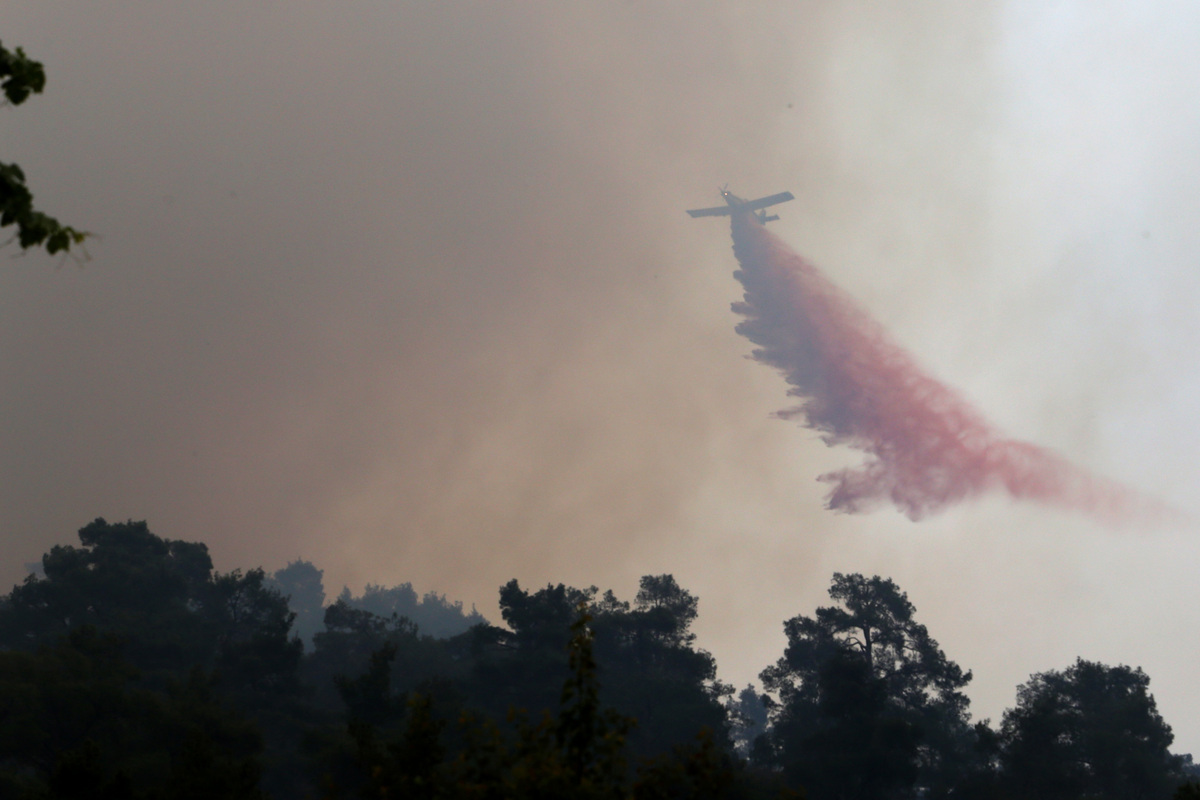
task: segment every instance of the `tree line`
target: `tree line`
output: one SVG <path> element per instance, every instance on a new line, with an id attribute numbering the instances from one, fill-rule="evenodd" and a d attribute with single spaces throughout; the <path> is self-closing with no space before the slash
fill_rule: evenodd
<path id="1" fill-rule="evenodd" d="M 855 574 L 832 576 L 829 605 L 785 621 L 786 649 L 761 675 L 763 689 L 735 690 L 717 679 L 716 661 L 694 642 L 699 600 L 668 575 L 644 576 L 632 601 L 595 589 L 553 585 L 531 591 L 513 580 L 500 588 L 501 627 L 433 592 L 419 599 L 410 584 L 343 594 L 326 605 L 321 570 L 300 560 L 269 576 L 263 569 L 215 571 L 205 544 L 161 539 L 143 522 L 109 523 L 100 518 L 79 530 L 79 545 L 57 545 L 42 558 L 42 568 L 0 599 L 0 798 L 586 797 L 629 798 L 1000 798 L 1200 798 L 1190 757 L 1171 753 L 1172 731 L 1159 714 L 1142 669 L 1085 661 L 1030 677 L 998 724 L 971 721 L 965 689 L 973 676 L 944 655 L 894 581 Z"/>

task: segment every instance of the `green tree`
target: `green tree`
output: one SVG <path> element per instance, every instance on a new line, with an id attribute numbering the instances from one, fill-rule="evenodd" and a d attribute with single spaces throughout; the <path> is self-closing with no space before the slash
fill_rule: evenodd
<path id="1" fill-rule="evenodd" d="M 16 226 L 15 239 L 22 249 L 44 247 L 50 254 L 69 251 L 72 245 L 81 245 L 90 234 L 62 224 L 34 207 L 32 194 L 26 184 L 25 174 L 17 164 L 0 163 L 0 227 Z M 0 45 L 0 86 L 8 103 L 15 106 L 25 102 L 31 94 L 40 94 L 45 87 L 46 79 L 43 64 L 30 59 L 19 46 L 11 51 Z"/>
<path id="2" fill-rule="evenodd" d="M 0 601 L 0 646 L 26 648 L 52 643 L 73 628 L 85 624 L 124 637 L 126 656 L 140 669 L 152 674 L 164 671 L 186 672 L 195 663 L 213 666 L 217 633 L 205 625 L 200 604 L 208 605 L 208 586 L 212 576 L 212 562 L 205 545 L 163 539 L 151 533 L 145 522 L 109 523 L 99 518 L 78 531 L 81 546 L 55 546 L 42 558 L 44 577 L 30 576 Z"/>
<path id="3" fill-rule="evenodd" d="M 765 732 L 769 717 L 764 697 L 749 684 L 736 694 L 736 700 L 730 697 L 725 704 L 730 721 L 731 735 L 736 751 L 743 757 L 749 757 L 757 738 Z"/>
<path id="4" fill-rule="evenodd" d="M 310 562 L 297 559 L 274 573 L 268 580 L 269 585 L 287 598 L 288 606 L 295 615 L 294 632 L 311 649 L 313 636 L 322 628 L 326 596 L 323 583 L 323 572 Z"/>
<path id="5" fill-rule="evenodd" d="M 728 722 L 723 701 L 733 690 L 716 679 L 716 663 L 710 653 L 694 648 L 695 637 L 690 628 L 698 613 L 698 599 L 679 586 L 672 575 L 643 576 L 634 604 L 621 601 L 610 591 L 599 597 L 596 587 L 583 590 L 558 584 L 533 592 L 524 591 L 515 580 L 502 588 L 500 602 L 503 617 L 512 629 L 511 636 L 501 635 L 492 656 L 481 658 L 476 671 L 476 685 L 492 687 L 491 696 L 478 699 L 495 714 L 498 702 L 535 710 L 554 707 L 552 688 L 566 673 L 564 650 L 576 610 L 581 604 L 589 609 L 605 703 L 638 720 L 638 727 L 631 735 L 631 749 L 637 756 L 648 756 L 691 741 L 699 729 L 708 727 L 721 747 L 729 747 Z"/>
<path id="6" fill-rule="evenodd" d="M 215 573 L 206 545 L 162 539 L 151 532 L 145 522 L 109 523 L 99 518 L 79 531 L 80 546 L 57 546 L 42 558 L 45 577 L 31 576 L 0 600 L 0 647 L 26 652 L 52 646 L 83 625 L 121 640 L 123 657 L 139 672 L 138 687 L 162 693 L 200 669 L 214 681 L 213 690 L 221 702 L 232 702 L 259 725 L 267 743 L 264 764 L 269 784 L 276 790 L 298 772 L 293 761 L 310 712 L 297 679 L 303 644 L 289 635 L 292 616 L 282 595 L 267 586 L 262 569 Z"/>
<path id="7" fill-rule="evenodd" d="M 75 627 L 86 624 L 123 639 L 125 656 L 152 682 L 189 673 L 193 666 L 219 670 L 226 690 L 256 693 L 289 690 L 301 655 L 301 644 L 289 636 L 292 616 L 283 597 L 265 585 L 264 571 L 214 573 L 206 545 L 163 539 L 152 533 L 145 522 L 108 523 L 101 517 L 79 530 L 80 547 L 56 546 L 43 557 L 44 579 L 32 575 L 0 601 L 0 646 L 23 649 L 51 643 Z"/>
<path id="8" fill-rule="evenodd" d="M 580 605 L 565 648 L 568 668 L 556 710 L 533 722 L 526 714 L 515 714 L 512 731 L 506 731 L 490 721 L 467 716 L 460 721 L 462 747 L 452 748 L 445 739 L 446 722 L 436 715 L 428 698 L 417 693 L 408 699 L 406 724 L 396 736 L 381 736 L 373 726 L 359 724 L 352 728 L 360 761 L 367 778 L 361 790 L 362 797 L 465 798 L 492 798 L 500 800 L 567 798 L 583 800 L 681 800 L 728 797 L 737 777 L 728 754 L 703 733 L 691 743 L 646 763 L 633 773 L 628 766 L 625 738 L 635 721 L 603 705 L 597 676 L 596 639 L 585 604 Z"/>
<path id="9" fill-rule="evenodd" d="M 523 590 L 515 579 L 501 587 L 499 599 L 501 614 L 512 633 L 493 628 L 494 644 L 481 652 L 481 658 L 476 662 L 473 684 L 484 692 L 472 691 L 472 698 L 481 708 L 501 717 L 511 706 L 536 711 L 553 708 L 557 701 L 556 690 L 566 676 L 567 663 L 565 646 L 570 636 L 570 627 L 580 604 L 591 605 L 598 591 L 594 588 L 582 590 L 560 584 L 547 586 L 534 592 Z"/>
<path id="10" fill-rule="evenodd" d="M 215 575 L 205 584 L 198 608 L 205 634 L 215 642 L 215 665 L 228 689 L 256 696 L 252 702 L 248 696 L 242 701 L 260 704 L 274 696 L 285 696 L 295 692 L 297 673 L 303 650 L 302 642 L 290 634 L 294 617 L 284 597 L 276 590 L 267 585 L 264 570 L 257 568 L 244 573 L 240 570 Z"/>
<path id="11" fill-rule="evenodd" d="M 1183 759 L 1167 751 L 1174 738 L 1170 728 L 1158 713 L 1145 672 L 1125 666 L 1112 667 L 1080 659 L 1066 670 L 1038 673 L 1019 688 L 1016 707 L 1005 712 L 1002 724 L 1001 780 L 1011 794 L 1031 800 L 1064 800 L 1083 797 L 1110 800 L 1169 798 L 1183 779 Z"/>
<path id="12" fill-rule="evenodd" d="M 706 651 L 695 648 L 695 635 L 690 629 L 698 614 L 698 598 L 677 584 L 672 574 L 642 576 L 632 609 L 616 603 L 610 592 L 594 609 L 598 656 L 604 681 L 606 701 L 626 714 L 637 718 L 639 725 L 631 737 L 631 750 L 645 757 L 671 746 L 688 744 L 699 729 L 707 728 L 722 748 L 731 748 L 730 721 L 724 703 L 733 693 L 733 688 L 717 680 L 715 659 Z"/>
<path id="13" fill-rule="evenodd" d="M 638 594 L 635 599 L 634 612 L 638 617 L 638 628 L 645 633 L 651 635 L 660 643 L 669 647 L 690 647 L 695 642 L 695 634 L 689 630 L 698 615 L 698 599 L 680 586 L 670 573 L 656 576 L 650 575 L 641 577 Z"/>
<path id="14" fill-rule="evenodd" d="M 328 710 L 350 705 L 339 685 L 347 676 L 361 674 L 377 658 L 379 651 L 386 648 L 390 654 L 387 663 L 389 684 L 394 684 L 402 692 L 413 691 L 434 681 L 441 683 L 463 680 L 470 669 L 464 661 L 470 655 L 451 652 L 447 642 L 422 635 L 417 625 L 405 617 L 394 615 L 385 617 L 348 605 L 342 597 L 325 609 L 324 629 L 314 636 L 314 650 L 302 665 L 302 676 L 316 689 L 316 701 Z"/>
<path id="15" fill-rule="evenodd" d="M 783 658 L 760 674 L 765 687 L 779 697 L 772 710 L 773 732 L 762 755 L 782 766 L 787 774 L 819 796 L 818 785 L 831 796 L 874 798 L 909 796 L 921 785 L 930 796 L 945 794 L 958 779 L 968 759 L 972 734 L 967 715 L 968 700 L 961 690 L 972 678 L 946 657 L 925 627 L 914 620 L 915 608 L 892 580 L 834 573 L 829 594 L 839 605 L 818 608 L 814 617 L 798 616 L 784 623 L 788 641 Z"/>
<path id="16" fill-rule="evenodd" d="M 0 650 L 0 796 L 79 798 L 178 797 L 257 798 L 263 740 L 251 722 L 222 704 L 214 695 L 212 676 L 199 669 L 156 690 L 139 685 L 137 671 L 122 657 L 120 640 L 82 625 L 53 645 L 44 645 L 31 652 Z"/>

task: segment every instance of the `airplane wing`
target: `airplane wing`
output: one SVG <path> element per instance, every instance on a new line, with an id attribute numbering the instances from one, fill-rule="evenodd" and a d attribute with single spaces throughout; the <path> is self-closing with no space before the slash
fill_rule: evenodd
<path id="1" fill-rule="evenodd" d="M 686 211 L 692 218 L 710 216 L 725 216 L 730 215 L 732 209 L 727 206 L 690 210 Z"/>
<path id="2" fill-rule="evenodd" d="M 757 210 L 781 203 L 789 201 L 794 199 L 794 195 L 790 191 L 768 196 L 746 202 L 742 207 L 750 210 Z"/>

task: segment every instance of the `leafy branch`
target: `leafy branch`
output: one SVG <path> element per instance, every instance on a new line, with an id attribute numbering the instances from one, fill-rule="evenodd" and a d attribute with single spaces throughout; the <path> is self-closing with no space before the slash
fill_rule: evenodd
<path id="1" fill-rule="evenodd" d="M 0 163 L 0 227 L 16 225 L 15 239 L 23 250 L 33 247 L 44 247 L 48 253 L 68 252 L 72 245 L 82 245 L 92 234 L 61 223 L 56 219 L 36 209 L 33 204 L 33 197 L 25 182 L 25 174 L 17 164 Z M 45 85 L 45 73 L 42 64 L 29 58 L 19 46 L 11 52 L 0 45 L 0 87 L 7 102 L 12 105 L 20 105 L 32 94 L 41 94 Z"/>

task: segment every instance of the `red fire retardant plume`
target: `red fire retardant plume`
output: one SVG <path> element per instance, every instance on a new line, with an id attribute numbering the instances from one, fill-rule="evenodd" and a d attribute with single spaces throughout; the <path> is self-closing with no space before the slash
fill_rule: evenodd
<path id="1" fill-rule="evenodd" d="M 955 392 L 925 374 L 908 354 L 889 339 L 883 328 L 850 298 L 747 214 L 733 216 L 734 252 L 741 269 L 734 274 L 745 288 L 744 300 L 731 306 L 743 318 L 736 330 L 756 345 L 752 358 L 779 370 L 790 384 L 789 395 L 802 399 L 798 406 L 778 413 L 818 431 L 827 445 L 848 445 L 867 454 L 865 465 L 821 475 L 818 479 L 833 485 L 826 501 L 830 509 L 852 513 L 867 510 L 888 500 L 914 520 L 986 491 L 1002 488 L 1012 496 L 1083 511 L 1113 523 L 1167 514 L 1162 506 L 1114 482 L 1093 476 L 1043 447 L 1002 437 Z"/>

